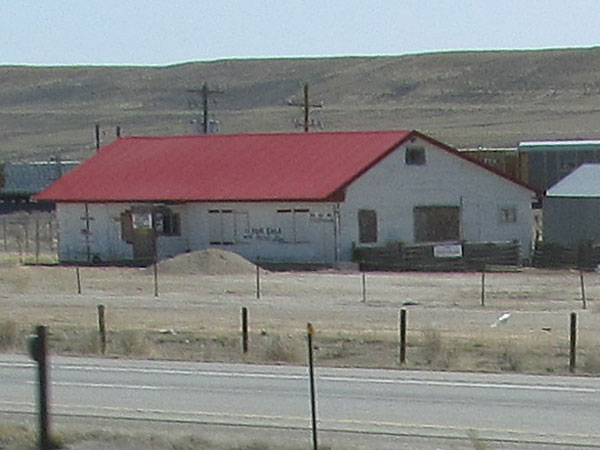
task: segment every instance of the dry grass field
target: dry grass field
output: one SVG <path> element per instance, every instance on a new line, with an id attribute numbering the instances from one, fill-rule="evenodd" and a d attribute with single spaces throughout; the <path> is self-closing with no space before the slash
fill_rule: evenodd
<path id="1" fill-rule="evenodd" d="M 598 327 L 600 323 L 600 274 L 589 272 L 584 274 L 587 309 L 583 310 L 579 272 L 567 270 L 541 270 L 525 268 L 485 273 L 485 306 L 481 306 L 482 280 L 481 273 L 366 273 L 364 292 L 362 273 L 349 271 L 291 272 L 260 271 L 260 299 L 256 294 L 256 266 L 228 252 L 210 251 L 186 255 L 158 265 L 158 297 L 155 293 L 153 269 L 133 268 L 80 267 L 81 290 L 79 294 L 75 267 L 34 264 L 32 254 L 3 253 L 0 265 L 0 352 L 25 352 L 25 340 L 37 324 L 49 325 L 51 350 L 54 354 L 101 355 L 98 328 L 98 305 L 105 305 L 108 336 L 106 356 L 115 357 L 261 363 L 306 364 L 306 323 L 311 322 L 317 330 L 314 338 L 316 366 L 346 366 L 402 368 L 398 362 L 398 312 L 404 307 L 408 315 L 407 368 L 432 370 L 503 371 L 564 374 L 569 370 L 569 316 L 574 310 L 579 318 L 577 373 L 594 375 L 600 373 L 600 361 Z M 218 431 L 199 435 L 195 429 L 157 434 L 157 430 L 122 431 L 85 426 L 80 430 L 71 423 L 68 428 L 57 427 L 57 441 L 70 450 L 105 449 L 137 450 L 151 449 L 260 450 L 308 448 L 303 435 L 293 444 L 286 437 L 262 434 L 236 443 Z M 0 449 L 21 450 L 35 448 L 33 425 L 10 425 L 9 421 L 0 426 Z M 376 448 L 430 449 L 434 443 L 427 439 L 404 439 L 391 442 L 377 441 Z M 242 306 L 248 308 L 250 327 L 249 353 L 241 353 L 240 315 Z M 461 443 L 435 442 L 435 448 L 488 448 L 473 437 Z M 330 449 L 341 450 L 370 447 L 337 440 Z M 508 311 L 510 319 L 494 327 L 497 318 Z M 52 257 L 43 253 L 37 260 L 52 263 Z"/>
<path id="2" fill-rule="evenodd" d="M 3 119 L 0 123 L 0 160 L 47 159 L 52 155 L 82 160 L 94 154 L 94 123 L 100 123 L 102 146 L 115 140 L 115 126 L 120 124 L 124 136 L 189 134 L 196 133 L 201 107 L 200 96 L 189 92 L 207 82 L 211 88 L 221 91 L 210 99 L 209 116 L 219 121 L 221 133 L 256 132 L 294 132 L 302 118 L 302 109 L 290 107 L 288 102 L 301 99 L 303 83 L 309 82 L 311 103 L 324 103 L 322 108 L 315 109 L 313 117 L 322 127 L 313 131 L 397 129 L 417 129 L 457 148 L 496 147 L 514 147 L 522 140 L 597 138 L 600 115 L 599 48 L 528 51 L 450 52 L 395 56 L 323 58 L 250 59 L 193 62 L 164 67 L 75 66 L 61 67 L 0 66 L 0 109 Z"/>
<path id="3" fill-rule="evenodd" d="M 158 266 L 158 296 L 155 296 L 153 270 L 133 268 L 81 267 L 81 295 L 78 291 L 76 268 L 54 265 L 20 265 L 16 254 L 0 263 L 0 346 L 5 351 L 25 352 L 25 339 L 37 323 L 49 325 L 52 351 L 59 354 L 99 355 L 98 304 L 106 307 L 107 355 L 180 360 L 303 364 L 306 360 L 306 326 L 309 321 L 318 330 L 315 339 L 317 365 L 398 368 L 398 315 L 401 308 L 407 309 L 407 368 L 479 371 L 509 371 L 535 373 L 569 373 L 569 313 L 578 313 L 578 373 L 600 374 L 599 328 L 600 320 L 600 274 L 591 271 L 584 274 L 587 309 L 583 309 L 579 271 L 522 268 L 506 272 L 496 271 L 485 274 L 485 306 L 481 306 L 482 280 L 481 273 L 365 273 L 365 299 L 361 273 L 333 271 L 309 272 L 260 272 L 260 299 L 256 294 L 256 271 L 253 265 L 230 254 L 217 252 L 218 257 L 181 258 Z M 241 354 L 241 307 L 248 308 L 250 329 L 249 353 Z M 497 318 L 508 311 L 510 319 L 493 327 Z"/>

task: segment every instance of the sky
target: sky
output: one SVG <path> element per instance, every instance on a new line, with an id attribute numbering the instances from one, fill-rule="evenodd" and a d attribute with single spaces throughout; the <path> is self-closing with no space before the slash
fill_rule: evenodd
<path id="1" fill-rule="evenodd" d="M 371 55 L 399 55 L 437 51 L 585 47 L 600 45 L 600 0 L 361 0 L 211 0 L 0 0 L 0 64 L 57 65 L 167 65 L 186 62 L 241 58 Z"/>

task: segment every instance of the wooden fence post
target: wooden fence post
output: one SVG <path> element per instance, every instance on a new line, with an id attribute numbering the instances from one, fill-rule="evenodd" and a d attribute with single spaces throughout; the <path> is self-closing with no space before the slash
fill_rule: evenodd
<path id="1" fill-rule="evenodd" d="M 401 366 L 406 362 L 406 309 L 401 309 L 399 315 L 399 360 Z"/>
<path id="2" fill-rule="evenodd" d="M 256 298 L 259 299 L 261 298 L 260 279 L 260 267 L 257 263 L 256 268 Z"/>
<path id="3" fill-rule="evenodd" d="M 29 250 L 29 220 L 26 221 L 26 222 L 21 225 L 24 227 L 25 235 L 25 251 L 28 252 Z"/>
<path id="4" fill-rule="evenodd" d="M 482 269 L 481 276 L 481 306 L 484 307 L 485 307 L 485 272 L 486 274 L 485 265 Z"/>
<path id="5" fill-rule="evenodd" d="M 49 399 L 49 379 L 48 372 L 50 365 L 48 360 L 47 335 L 47 326 L 40 325 L 36 327 L 36 335 L 31 337 L 29 341 L 29 353 L 33 360 L 37 362 L 38 366 L 38 395 L 39 417 L 39 448 L 42 450 L 49 450 L 52 448 L 50 440 Z"/>
<path id="6" fill-rule="evenodd" d="M 98 307 L 98 322 L 100 339 L 101 347 L 101 353 L 104 355 L 106 351 L 106 335 L 105 312 L 105 305 L 101 304 Z"/>
<path id="7" fill-rule="evenodd" d="M 576 349 L 577 327 L 577 316 L 575 312 L 570 313 L 570 352 L 569 369 L 571 373 L 574 373 L 576 368 Z"/>
<path id="8" fill-rule="evenodd" d="M 311 404 L 312 427 L 313 443 L 313 450 L 318 450 L 317 429 L 316 395 L 314 377 L 313 349 L 312 339 L 315 331 L 311 323 L 307 323 L 307 328 L 308 351 L 309 373 L 310 388 Z"/>
<path id="9" fill-rule="evenodd" d="M 158 297 L 159 296 L 158 277 L 158 272 L 156 258 L 153 263 L 153 268 L 154 288 L 154 297 Z"/>
<path id="10" fill-rule="evenodd" d="M 35 218 L 35 263 L 39 265 L 40 245 L 40 227 L 39 220 Z"/>
<path id="11" fill-rule="evenodd" d="M 244 354 L 248 353 L 248 311 L 246 307 L 242 307 L 241 313 L 242 329 L 242 353 Z"/>
<path id="12" fill-rule="evenodd" d="M 366 301 L 366 275 L 363 271 L 362 276 L 362 302 L 365 303 Z"/>
<path id="13" fill-rule="evenodd" d="M 76 277 L 77 289 L 77 293 L 80 294 L 82 293 L 81 281 L 80 270 L 79 266 L 76 266 Z"/>
<path id="14" fill-rule="evenodd" d="M 579 273 L 580 275 L 581 296 L 582 300 L 582 306 L 584 310 L 587 309 L 587 305 L 585 289 L 584 274 L 583 270 L 580 269 Z"/>
<path id="15" fill-rule="evenodd" d="M 7 225 L 6 218 L 3 218 L 3 231 L 4 249 L 6 251 L 8 251 L 7 231 Z"/>
<path id="16" fill-rule="evenodd" d="M 50 250 L 54 250 L 54 237 L 53 232 L 52 219 L 50 219 L 47 224 L 49 240 L 49 246 Z"/>

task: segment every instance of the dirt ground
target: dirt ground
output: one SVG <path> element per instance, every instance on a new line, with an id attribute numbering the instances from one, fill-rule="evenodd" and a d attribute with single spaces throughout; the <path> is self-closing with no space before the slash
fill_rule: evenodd
<path id="1" fill-rule="evenodd" d="M 107 355 L 228 362 L 284 362 L 302 364 L 305 360 L 305 338 L 307 322 L 315 327 L 316 360 L 319 364 L 337 366 L 398 367 L 398 319 L 401 308 L 407 310 L 407 368 L 554 373 L 568 373 L 569 324 L 571 312 L 578 312 L 578 371 L 591 373 L 600 372 L 600 354 L 594 350 L 599 342 L 600 308 L 596 299 L 600 299 L 600 275 L 594 272 L 582 274 L 587 309 L 583 305 L 580 272 L 567 270 L 541 270 L 526 268 L 480 273 L 361 273 L 349 271 L 289 272 L 259 271 L 259 296 L 256 266 L 229 252 L 212 251 L 204 254 L 182 255 L 178 260 L 159 263 L 156 285 L 152 269 L 83 267 L 79 269 L 81 291 L 79 295 L 75 267 L 0 265 L 0 317 L 15 324 L 19 334 L 9 350 L 24 351 L 24 338 L 38 323 L 50 326 L 52 351 L 65 354 L 99 354 L 97 305 L 106 307 Z M 249 317 L 249 353 L 241 354 L 241 307 L 247 308 Z M 496 322 L 505 312 L 510 315 L 507 321 Z"/>
<path id="2" fill-rule="evenodd" d="M 306 364 L 306 328 L 309 321 L 317 330 L 314 338 L 316 365 L 479 371 L 569 374 L 569 333 L 570 313 L 578 313 L 577 373 L 594 375 L 600 373 L 600 273 L 584 272 L 582 285 L 579 271 L 522 268 L 475 273 L 370 272 L 363 274 L 355 271 L 281 272 L 258 271 L 260 292 L 257 296 L 257 267 L 233 254 L 215 252 L 185 255 L 178 260 L 158 264 L 156 284 L 153 269 L 87 267 L 79 268 L 80 294 L 76 267 L 20 265 L 9 259 L 0 264 L 0 346 L 6 351 L 25 352 L 26 337 L 38 323 L 49 325 L 52 353 L 100 355 L 98 328 L 98 305 L 106 306 L 107 356 L 207 361 Z M 398 319 L 401 308 L 407 310 L 407 362 L 401 366 L 398 360 Z M 249 353 L 242 354 L 240 325 L 242 306 L 249 311 Z M 112 443 L 118 447 L 97 447 L 97 441 L 106 439 L 102 436 L 67 446 L 73 449 L 102 448 L 129 448 L 130 438 Z M 179 442 L 155 448 L 214 448 Z M 229 448 L 278 448 L 261 445 Z M 461 448 L 452 443 L 438 448 Z M 508 320 L 498 321 L 499 317 L 508 314 Z M 335 450 L 352 447 L 332 446 Z M 11 338 L 11 326 L 16 330 Z"/>

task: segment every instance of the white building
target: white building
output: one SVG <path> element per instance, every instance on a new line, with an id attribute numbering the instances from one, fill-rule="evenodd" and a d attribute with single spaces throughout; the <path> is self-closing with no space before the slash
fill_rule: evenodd
<path id="1" fill-rule="evenodd" d="M 414 131 L 214 135 L 167 137 L 122 138 L 103 148 L 94 156 L 41 193 L 36 199 L 56 202 L 59 225 L 59 257 L 61 261 L 152 261 L 155 249 L 159 259 L 214 246 L 228 249 L 253 260 L 331 263 L 351 260 L 354 246 L 375 246 L 393 242 L 481 242 L 520 241 L 525 258 L 529 258 L 531 249 L 533 188 L 498 172 L 415 130 Z"/>

